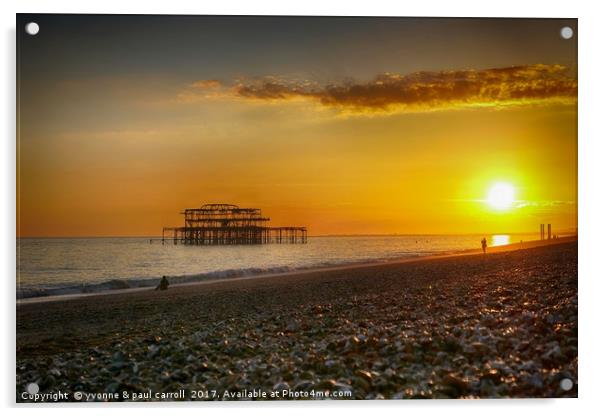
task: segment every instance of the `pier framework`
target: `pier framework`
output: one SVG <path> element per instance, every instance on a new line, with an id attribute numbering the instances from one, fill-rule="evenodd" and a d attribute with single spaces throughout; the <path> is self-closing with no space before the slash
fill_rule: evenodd
<path id="1" fill-rule="evenodd" d="M 302 244 L 307 242 L 307 232 L 306 227 L 272 227 L 268 226 L 269 218 L 263 216 L 260 208 L 241 208 L 236 205 L 228 204 L 206 204 L 198 208 L 185 209 L 182 213 L 184 217 L 184 227 L 164 227 L 161 242 L 171 242 L 175 244 L 198 245 L 241 245 L 279 243 Z"/>

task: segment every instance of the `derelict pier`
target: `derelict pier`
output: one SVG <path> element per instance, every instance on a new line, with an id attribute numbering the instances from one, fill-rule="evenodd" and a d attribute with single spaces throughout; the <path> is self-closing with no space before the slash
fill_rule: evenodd
<path id="1" fill-rule="evenodd" d="M 197 245 L 242 245 L 275 243 L 280 244 L 302 244 L 307 243 L 307 227 L 288 226 L 284 227 L 272 227 L 268 226 L 269 219 L 262 214 L 261 209 L 255 208 L 243 208 L 230 204 L 206 204 L 198 208 L 191 208 L 183 210 L 184 220 L 184 227 L 164 227 L 161 240 L 163 244 L 170 241 L 174 244 Z"/>

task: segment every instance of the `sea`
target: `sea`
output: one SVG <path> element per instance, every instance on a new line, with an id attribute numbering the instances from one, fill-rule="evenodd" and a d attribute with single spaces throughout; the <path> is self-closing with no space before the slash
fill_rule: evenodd
<path id="1" fill-rule="evenodd" d="M 308 237 L 307 244 L 278 244 L 222 246 L 194 246 L 165 244 L 147 237 L 41 238 L 17 238 L 17 299 L 37 298 L 51 296 L 66 296 L 149 287 L 155 286 L 163 275 L 167 275 L 171 285 L 186 284 L 205 281 L 308 270 L 365 263 L 382 263 L 400 259 L 450 253 L 471 249 L 480 249 L 480 241 L 483 235 L 390 235 L 386 236 L 324 236 Z M 538 239 L 540 234 L 497 234 L 486 236 L 490 247 Z"/>

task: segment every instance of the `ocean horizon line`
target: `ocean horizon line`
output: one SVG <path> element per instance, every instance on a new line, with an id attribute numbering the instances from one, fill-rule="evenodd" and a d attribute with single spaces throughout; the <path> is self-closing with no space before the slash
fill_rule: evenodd
<path id="1" fill-rule="evenodd" d="M 361 233 L 355 234 L 351 233 L 333 234 L 319 234 L 309 235 L 307 236 L 313 238 L 320 237 L 392 237 L 415 236 L 459 236 L 482 235 L 538 235 L 539 231 L 521 231 L 517 232 L 472 232 L 450 233 Z M 109 238 L 113 239 L 118 238 L 134 238 L 157 239 L 162 239 L 162 235 L 83 235 L 81 236 L 16 236 L 17 239 L 96 239 Z M 554 234 L 564 234 L 577 235 L 579 230 L 561 229 Z M 171 237 L 165 237 L 166 241 L 172 239 Z"/>

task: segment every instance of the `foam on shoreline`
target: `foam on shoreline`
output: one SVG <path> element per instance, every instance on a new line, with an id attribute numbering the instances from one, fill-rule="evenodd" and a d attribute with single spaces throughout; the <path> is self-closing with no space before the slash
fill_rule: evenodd
<path id="1" fill-rule="evenodd" d="M 289 274 L 359 266 L 364 265 L 373 265 L 409 259 L 416 259 L 422 257 L 432 257 L 432 255 L 423 253 L 406 256 L 398 259 L 374 259 L 369 261 L 340 263 L 321 263 L 314 266 L 300 267 L 292 267 L 284 266 L 268 268 L 231 269 L 190 275 L 168 276 L 171 286 L 180 286 L 208 282 Z M 161 275 L 154 278 L 134 279 L 113 279 L 99 283 L 75 285 L 66 285 L 51 287 L 17 289 L 17 298 L 20 303 L 39 301 L 65 299 L 84 296 L 118 293 L 143 290 L 153 288 L 159 283 Z"/>
<path id="2" fill-rule="evenodd" d="M 462 250 L 437 253 L 414 253 L 395 259 L 373 259 L 369 261 L 342 263 L 323 263 L 312 266 L 294 268 L 285 266 L 268 268 L 231 269 L 191 275 L 167 276 L 172 286 L 180 286 L 209 283 L 218 281 L 270 277 L 303 273 L 369 267 L 381 264 L 401 263 L 406 262 L 465 255 L 478 254 L 481 250 Z M 114 279 L 107 281 L 93 284 L 67 285 L 53 287 L 17 289 L 17 304 L 65 300 L 98 295 L 108 295 L 149 290 L 157 285 L 161 277 L 157 276 L 156 278 L 133 279 Z M 577 240 L 577 236 L 559 238 L 554 240 L 538 240 L 493 247 L 489 248 L 489 252 L 508 251 L 545 245 L 563 243 Z"/>

